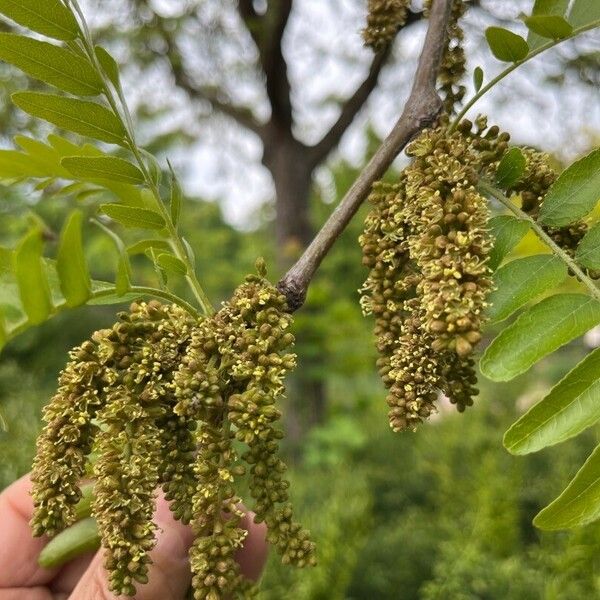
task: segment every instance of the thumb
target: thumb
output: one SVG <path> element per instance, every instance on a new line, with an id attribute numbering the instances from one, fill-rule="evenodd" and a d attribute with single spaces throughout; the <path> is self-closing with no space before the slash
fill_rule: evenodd
<path id="1" fill-rule="evenodd" d="M 157 528 L 157 543 L 151 553 L 152 563 L 148 572 L 149 582 L 143 585 L 138 585 L 135 600 L 183 600 L 191 581 L 188 551 L 193 539 L 191 529 L 173 518 L 166 501 L 160 495 L 154 518 Z M 100 550 L 92 561 L 70 596 L 71 600 L 116 600 L 116 596 L 109 591 L 107 576 L 103 564 L 103 554 Z"/>

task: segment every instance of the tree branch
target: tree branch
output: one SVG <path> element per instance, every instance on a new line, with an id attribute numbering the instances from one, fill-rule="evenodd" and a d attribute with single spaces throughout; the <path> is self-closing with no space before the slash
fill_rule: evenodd
<path id="1" fill-rule="evenodd" d="M 447 28 L 452 0 L 435 0 L 430 12 L 429 25 L 409 98 L 399 119 L 393 129 L 303 254 L 276 286 L 287 298 L 289 310 L 294 311 L 302 306 L 311 280 L 322 261 L 368 195 L 373 183 L 383 175 L 395 158 L 412 138 L 423 129 L 435 121 L 442 107 L 442 103 L 436 91 L 436 82 L 446 41 Z"/>
<path id="2" fill-rule="evenodd" d="M 232 118 L 242 126 L 257 134 L 262 138 L 265 133 L 265 127 L 254 116 L 250 108 L 236 105 L 227 100 L 216 90 L 197 85 L 189 75 L 183 65 L 183 58 L 171 33 L 164 25 L 163 21 L 157 16 L 157 23 L 156 27 L 166 46 L 166 55 L 170 63 L 176 85 L 188 93 L 191 98 L 196 100 L 201 99 L 209 102 L 212 108 Z"/>
<path id="3" fill-rule="evenodd" d="M 339 117 L 329 130 L 320 141 L 309 149 L 309 160 L 313 166 L 319 165 L 338 144 L 344 134 L 364 105 L 377 85 L 381 71 L 390 56 L 392 47 L 391 43 L 385 50 L 376 54 L 373 59 L 367 76 L 358 88 L 343 104 Z M 420 21 L 423 13 L 409 11 L 406 23 L 400 28 L 403 29 L 412 24 Z"/>

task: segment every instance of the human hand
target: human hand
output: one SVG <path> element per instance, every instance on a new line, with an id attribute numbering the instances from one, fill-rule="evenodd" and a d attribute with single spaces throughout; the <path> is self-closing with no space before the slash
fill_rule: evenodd
<path id="1" fill-rule="evenodd" d="M 29 525 L 33 510 L 33 504 L 30 496 L 31 482 L 26 475 L 14 483 L 0 495 L 0 600 L 116 600 L 115 596 L 109 591 L 103 565 L 102 550 L 79 557 L 59 568 L 46 569 L 38 566 L 38 556 L 48 540 L 44 538 L 33 538 Z M 135 600 L 184 600 L 191 580 L 187 553 L 193 539 L 192 532 L 188 527 L 173 519 L 167 503 L 160 495 L 154 517 L 157 524 L 157 544 L 151 554 L 153 562 L 149 572 L 149 584 L 139 586 Z M 242 525 L 249 533 L 237 556 L 243 574 L 248 578 L 257 579 L 262 571 L 267 556 L 266 527 L 262 524 L 254 524 L 251 517 L 245 516 Z"/>

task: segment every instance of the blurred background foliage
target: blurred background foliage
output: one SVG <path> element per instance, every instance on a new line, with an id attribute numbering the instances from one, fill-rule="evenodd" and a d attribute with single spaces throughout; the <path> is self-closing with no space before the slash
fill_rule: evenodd
<path id="1" fill-rule="evenodd" d="M 295 321 L 299 367 L 289 383 L 284 409 L 292 490 L 299 517 L 311 528 L 319 546 L 318 567 L 293 573 L 271 558 L 262 583 L 263 599 L 334 600 L 364 599 L 441 600 L 569 600 L 600 597 L 600 523 L 570 532 L 542 533 L 531 526 L 531 518 L 561 491 L 599 439 L 597 427 L 559 447 L 522 458 L 511 457 L 502 447 L 501 436 L 517 415 L 539 399 L 585 352 L 584 341 L 575 342 L 509 384 L 483 384 L 475 407 L 460 415 L 442 401 L 439 415 L 415 433 L 393 435 L 387 426 L 385 392 L 375 372 L 371 321 L 360 314 L 357 291 L 365 276 L 357 241 L 365 214 L 365 206 L 325 260 Z M 226 16 L 236 9 L 234 0 L 201 2 L 196 22 L 190 18 L 196 2 L 90 0 L 84 3 L 94 17 L 94 30 L 123 63 L 127 97 L 133 97 L 136 119 L 148 148 L 163 158 L 168 152 L 190 190 L 202 179 L 218 202 L 195 198 L 186 203 L 182 227 L 196 253 L 198 275 L 216 303 L 228 296 L 261 255 L 267 259 L 272 279 L 277 279 L 279 251 L 275 244 L 273 188 L 261 170 L 256 141 L 207 101 L 213 85 L 264 121 L 269 111 L 253 62 L 257 59 L 248 34 Z M 0 433 L 0 490 L 29 469 L 42 408 L 51 395 L 69 349 L 115 319 L 115 307 L 93 307 L 66 313 L 10 343 L 0 358 L 0 408 L 9 430 Z M 588 101 L 598 87 L 598 52 L 582 40 L 508 83 L 489 108 L 501 126 L 513 131 L 517 142 L 544 138 L 568 155 L 580 152 L 597 137 L 598 105 Z M 284 43 L 296 88 L 294 116 L 300 118 L 293 132 L 312 142 L 335 113 L 339 98 L 322 81 L 339 82 L 340 73 L 368 69 L 369 53 L 361 52 L 358 38 L 364 2 L 333 0 L 327 11 L 347 11 L 327 25 L 332 38 L 322 39 L 316 0 L 304 0 L 289 39 L 308 41 L 310 49 Z M 371 106 L 357 118 L 347 139 L 349 162 L 338 153 L 317 169 L 309 206 L 312 228 L 318 228 L 350 185 L 378 141 L 369 124 L 381 134 L 406 92 L 417 45 L 409 35 L 394 47 L 392 68 L 385 71 Z M 98 203 L 98 197 L 59 197 L 28 187 L 0 187 L 0 246 L 14 246 L 32 219 L 45 223 L 50 255 L 66 213 L 75 204 L 84 209 Z M 476 43 L 487 23 L 503 23 L 531 5 L 530 1 L 499 2 L 478 0 L 466 25 L 472 64 L 487 66 Z M 7 95 L 27 82 L 12 70 L 0 65 L 0 142 L 7 147 L 16 132 L 46 133 L 12 109 Z M 86 231 L 86 249 L 95 278 L 111 278 L 117 259 L 111 239 L 90 224 Z M 192 80 L 176 80 L 177 62 L 165 41 L 176 34 Z M 135 258 L 136 281 L 142 284 L 156 276 L 144 255 Z M 301 62 L 318 64 L 319 94 L 305 83 Z M 528 235 L 513 253 L 526 254 L 540 251 L 536 238 Z M 325 50 L 335 56 L 327 63 L 320 61 Z M 530 117 L 544 113 L 542 124 Z"/>

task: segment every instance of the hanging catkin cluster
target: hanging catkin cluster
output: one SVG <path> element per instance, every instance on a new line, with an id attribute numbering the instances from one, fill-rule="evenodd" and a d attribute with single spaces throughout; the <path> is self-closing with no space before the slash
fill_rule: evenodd
<path id="1" fill-rule="evenodd" d="M 363 30 L 363 38 L 365 45 L 370 47 L 376 52 L 383 50 L 392 42 L 399 29 L 405 24 L 410 4 L 410 0 L 368 0 L 368 6 L 367 25 Z"/>
<path id="2" fill-rule="evenodd" d="M 54 535 L 75 521 L 75 506 L 81 497 L 80 484 L 90 452 L 97 456 L 94 468 L 95 485 L 92 512 L 97 522 L 105 551 L 110 587 L 113 593 L 134 596 L 137 584 L 148 580 L 149 552 L 155 544 L 154 512 L 157 489 L 162 488 L 175 517 L 190 524 L 197 538 L 190 551 L 195 599 L 247 598 L 254 593 L 239 571 L 233 555 L 247 534 L 239 525 L 243 515 L 235 488 L 241 477 L 247 476 L 257 520 L 267 522 L 269 541 L 280 551 L 284 562 L 302 566 L 314 563 L 314 547 L 307 534 L 292 518 L 284 465 L 277 453 L 282 433 L 276 426 L 281 415 L 275 403 L 284 390 L 283 378 L 296 362 L 290 350 L 294 340 L 283 296 L 261 276 L 249 276 L 215 315 L 198 322 L 177 306 L 164 306 L 155 301 L 133 305 L 111 329 L 97 331 L 89 341 L 74 349 L 60 378 L 58 391 L 44 412 L 45 428 L 40 436 L 32 476 L 35 511 L 32 523 L 34 535 Z M 233 443 L 236 439 L 247 448 L 240 457 Z"/>
<path id="3" fill-rule="evenodd" d="M 481 337 L 487 295 L 492 287 L 486 260 L 492 245 L 487 226 L 489 215 L 486 201 L 475 189 L 479 172 L 491 168 L 506 151 L 508 138 L 496 128 L 487 129 L 485 119 L 479 119 L 475 131 L 469 122 L 462 124 L 460 130 L 450 134 L 445 129 L 427 130 L 408 147 L 408 154 L 414 159 L 395 185 L 377 184 L 370 197 L 373 207 L 360 240 L 363 250 L 363 263 L 371 269 L 362 291 L 362 309 L 376 317 L 375 331 L 380 356 L 378 363 L 380 374 L 389 391 L 387 399 L 391 426 L 395 430 L 413 428 L 434 411 L 438 391 L 443 391 L 460 411 L 472 404 L 472 397 L 476 394 L 474 364 L 470 356 Z"/>
<path id="4" fill-rule="evenodd" d="M 300 567 L 314 563 L 314 547 L 306 532 L 293 519 L 288 493 L 289 484 L 283 477 L 286 467 L 277 454 L 282 432 L 276 427 L 281 415 L 274 402 L 282 394 L 285 375 L 295 364 L 295 356 L 289 351 L 294 339 L 289 330 L 291 318 L 286 312 L 285 298 L 261 277 L 249 276 L 244 284 L 237 289 L 233 297 L 212 319 L 204 321 L 195 332 L 176 378 L 177 414 L 200 420 L 201 451 L 194 467 L 200 484 L 193 498 L 193 513 L 202 516 L 192 524 L 197 537 L 191 552 L 192 569 L 194 576 L 195 598 L 227 598 L 238 591 L 241 579 L 232 554 L 243 540 L 244 531 L 239 528 L 240 516 L 234 482 L 249 468 L 249 486 L 257 521 L 265 521 L 268 527 L 268 539 L 280 553 L 283 561 Z M 240 457 L 232 445 L 234 438 L 247 449 Z M 219 552 L 214 551 L 213 538 L 219 541 Z"/>
<path id="5" fill-rule="evenodd" d="M 443 100 L 444 114 L 442 118 L 447 121 L 449 116 L 455 112 L 455 105 L 461 102 L 466 92 L 466 87 L 461 83 L 466 71 L 466 59 L 463 47 L 464 33 L 459 22 L 465 12 L 467 7 L 464 0 L 453 0 L 447 28 L 447 40 L 438 75 L 438 81 L 440 94 Z M 428 16 L 431 0 L 425 0 L 425 11 Z"/>

